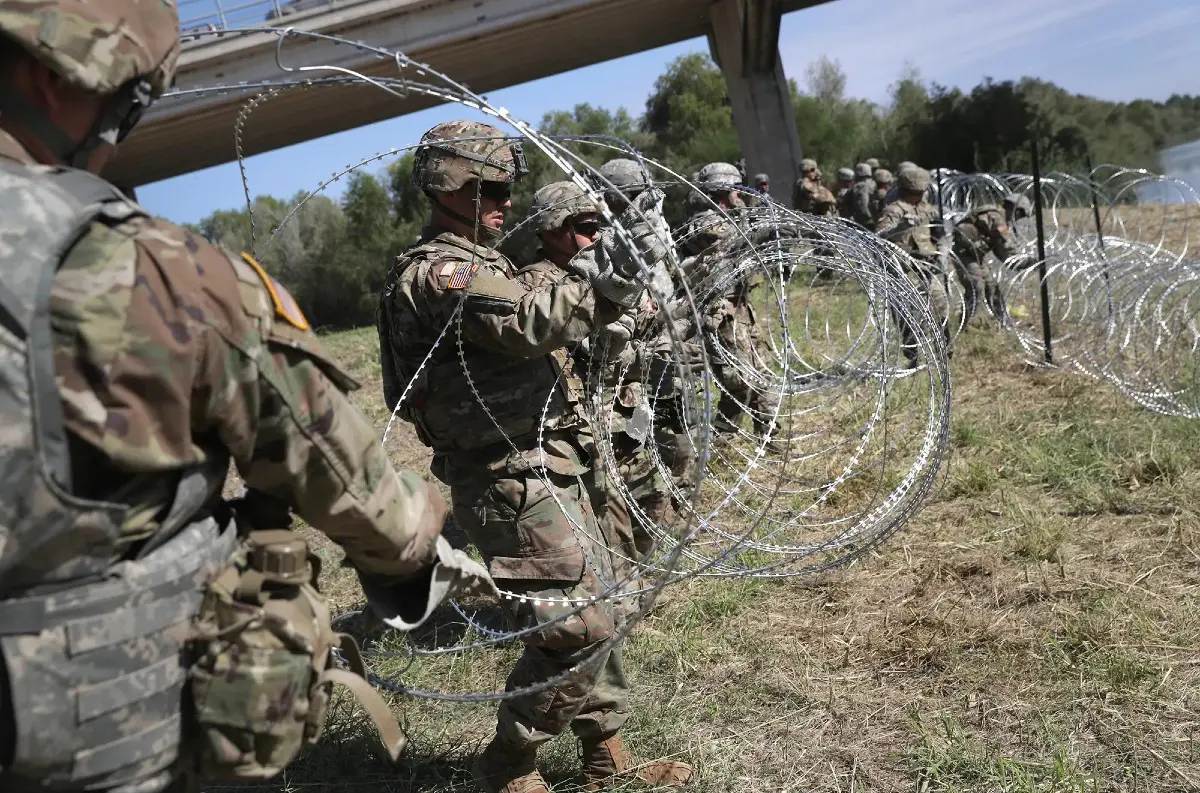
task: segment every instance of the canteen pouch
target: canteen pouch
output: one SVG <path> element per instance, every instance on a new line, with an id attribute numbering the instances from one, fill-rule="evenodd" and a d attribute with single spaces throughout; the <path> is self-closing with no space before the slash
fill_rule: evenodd
<path id="1" fill-rule="evenodd" d="M 239 781 L 268 779 L 285 769 L 305 747 L 316 743 L 322 732 L 332 684 L 340 683 L 350 690 L 376 725 L 389 756 L 395 761 L 407 742 L 384 699 L 369 685 L 360 653 L 353 637 L 333 632 L 328 602 L 316 587 L 320 560 L 310 553 L 304 538 L 289 530 L 251 531 L 230 563 L 210 582 L 195 627 L 196 656 L 190 672 L 197 769 L 202 778 Z M 334 668 L 334 648 L 338 648 L 351 670 Z"/>

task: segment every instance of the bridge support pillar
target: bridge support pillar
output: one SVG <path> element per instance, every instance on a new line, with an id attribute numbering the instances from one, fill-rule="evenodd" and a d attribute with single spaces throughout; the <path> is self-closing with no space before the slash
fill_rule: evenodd
<path id="1" fill-rule="evenodd" d="M 775 199 L 787 204 L 792 184 L 797 178 L 802 152 L 795 122 L 789 87 L 778 53 L 778 39 L 783 0 L 718 0 L 710 6 L 710 51 L 725 77 L 734 120 L 746 165 L 747 181 L 752 180 L 755 173 L 764 172 L 769 175 Z"/>

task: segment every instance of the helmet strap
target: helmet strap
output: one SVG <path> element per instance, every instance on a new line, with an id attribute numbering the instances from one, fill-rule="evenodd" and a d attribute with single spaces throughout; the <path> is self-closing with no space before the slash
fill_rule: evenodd
<path id="1" fill-rule="evenodd" d="M 72 168 L 87 169 L 92 154 L 103 142 L 115 146 L 125 135 L 150 103 L 148 86 L 135 82 L 111 97 L 82 141 L 76 143 L 57 125 L 23 96 L 10 89 L 0 94 L 0 114 L 11 118 L 30 132 L 62 163 Z"/>
<path id="2" fill-rule="evenodd" d="M 434 192 L 433 199 L 438 211 L 459 222 L 474 229 L 474 234 L 477 240 L 481 237 L 485 240 L 494 240 L 500 238 L 502 231 L 498 229 L 491 229 L 480 222 L 478 217 L 469 217 L 458 212 L 436 198 L 438 194 Z"/>

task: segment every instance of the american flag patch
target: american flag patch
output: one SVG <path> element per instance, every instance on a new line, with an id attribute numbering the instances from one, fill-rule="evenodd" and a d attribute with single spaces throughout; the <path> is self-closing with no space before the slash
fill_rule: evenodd
<path id="1" fill-rule="evenodd" d="M 470 284 L 479 267 L 479 263 L 462 263 L 455 268 L 449 280 L 447 287 L 449 289 L 464 289 Z"/>

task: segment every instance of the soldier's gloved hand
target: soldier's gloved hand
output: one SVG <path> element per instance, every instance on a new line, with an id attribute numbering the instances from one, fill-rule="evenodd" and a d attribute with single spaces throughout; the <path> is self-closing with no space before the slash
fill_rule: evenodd
<path id="1" fill-rule="evenodd" d="M 609 233 L 606 229 L 602 234 L 602 240 L 593 243 L 579 252 L 566 263 L 565 269 L 588 279 L 596 291 L 613 303 L 628 309 L 635 305 L 645 287 L 640 278 L 625 276 L 613 266 L 608 249 L 602 243 L 603 237 Z"/>
<path id="2" fill-rule="evenodd" d="M 642 192 L 620 216 L 618 221 L 628 233 L 641 257 L 647 270 L 667 257 L 670 236 L 663 237 L 660 232 L 663 222 L 661 207 L 664 195 L 659 189 L 651 188 Z M 635 277 L 639 272 L 636 257 L 620 241 L 610 229 L 601 239 L 615 268 L 625 277 Z"/>
<path id="3" fill-rule="evenodd" d="M 601 346 L 606 343 L 612 347 L 619 347 L 629 342 L 632 338 L 636 329 L 636 319 L 633 312 L 626 311 L 616 320 L 600 329 L 598 333 L 598 340 Z"/>
<path id="4" fill-rule="evenodd" d="M 438 536 L 436 543 L 436 558 L 432 565 L 414 576 L 400 580 L 357 571 L 363 591 L 369 605 L 387 625 L 399 630 L 410 631 L 421 625 L 445 599 L 466 595 L 488 595 L 499 599 L 499 593 L 486 568 L 462 551 L 452 548 L 444 537 Z"/>
<path id="5" fill-rule="evenodd" d="M 1020 271 L 1028 269 L 1036 265 L 1037 261 L 1036 257 L 1028 254 L 1022 254 L 1010 258 L 1005 261 L 1005 265 L 1007 269 L 1015 271 Z"/>

